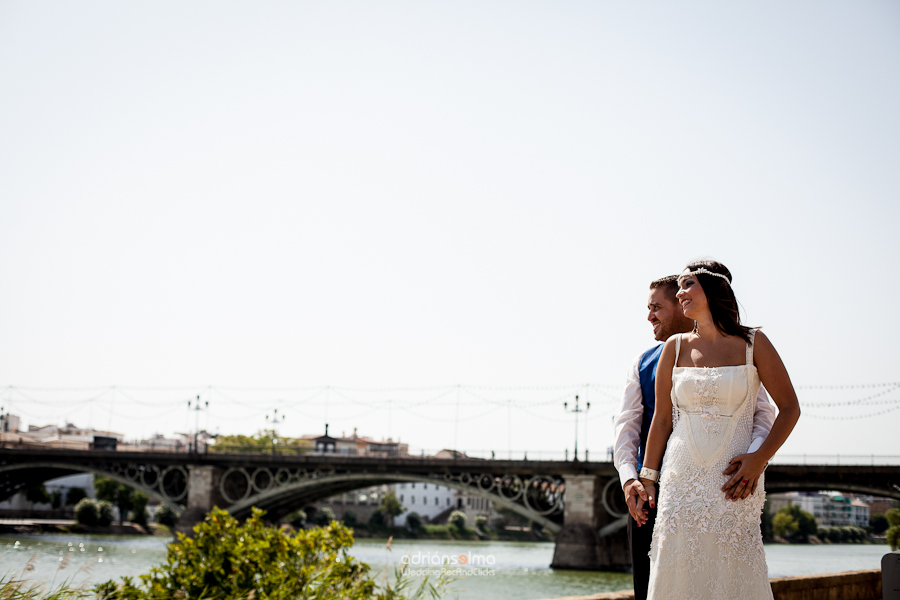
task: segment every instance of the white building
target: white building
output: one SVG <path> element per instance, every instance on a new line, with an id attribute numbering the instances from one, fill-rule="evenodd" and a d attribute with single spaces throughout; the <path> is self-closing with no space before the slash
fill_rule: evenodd
<path id="1" fill-rule="evenodd" d="M 491 500 L 434 482 L 412 482 L 407 483 L 394 484 L 394 492 L 406 510 L 402 515 L 396 518 L 396 525 L 404 525 L 406 521 L 406 515 L 412 512 L 416 512 L 426 521 L 433 521 L 437 518 L 442 521 L 455 509 L 465 513 L 467 525 L 472 526 L 477 516 L 484 515 L 490 520 L 495 517 Z"/>
<path id="2" fill-rule="evenodd" d="M 56 493 L 61 494 L 61 498 L 64 504 L 68 493 L 71 488 L 82 488 L 89 498 L 95 498 L 93 480 L 95 476 L 91 473 L 80 473 L 62 477 L 48 481 L 44 485 L 49 495 Z M 4 501 L 0 502 L 0 515 L 9 515 L 14 512 L 27 511 L 49 511 L 52 507 L 51 503 L 41 504 L 35 504 L 26 499 L 26 495 L 23 490 Z M 60 510 L 70 510 L 74 507 L 63 505 Z"/>
<path id="3" fill-rule="evenodd" d="M 773 514 L 785 506 L 796 504 L 803 510 L 813 515 L 818 525 L 823 527 L 842 526 L 854 526 L 866 528 L 869 524 L 869 506 L 858 498 L 837 494 L 830 494 L 814 492 L 794 492 L 786 494 L 772 494 L 768 496 L 770 509 Z"/>
<path id="4" fill-rule="evenodd" d="M 400 503 L 407 509 L 394 520 L 397 525 L 405 525 L 407 515 L 411 512 L 416 512 L 427 521 L 431 521 L 443 512 L 456 507 L 456 489 L 434 483 L 422 482 L 394 483 L 393 490 Z"/>

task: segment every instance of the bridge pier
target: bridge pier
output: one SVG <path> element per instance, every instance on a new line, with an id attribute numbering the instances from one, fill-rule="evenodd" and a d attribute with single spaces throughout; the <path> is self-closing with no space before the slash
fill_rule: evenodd
<path id="1" fill-rule="evenodd" d="M 190 538 L 193 534 L 193 527 L 204 519 L 207 513 L 215 506 L 227 506 L 219 491 L 219 487 L 224 470 L 213 466 L 203 465 L 188 465 L 188 484 L 187 507 L 182 513 L 175 527 L 176 532 L 184 534 Z"/>
<path id="2" fill-rule="evenodd" d="M 625 571 L 631 568 L 631 563 L 626 532 L 621 517 L 609 514 L 603 495 L 618 492 L 618 479 L 610 479 L 595 475 L 566 475 L 564 526 L 558 535 L 551 568 L 588 570 Z M 613 481 L 614 490 L 610 489 L 609 481 Z"/>

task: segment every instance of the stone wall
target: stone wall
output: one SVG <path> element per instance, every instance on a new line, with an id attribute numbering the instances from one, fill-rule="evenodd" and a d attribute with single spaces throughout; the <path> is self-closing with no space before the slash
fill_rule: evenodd
<path id="1" fill-rule="evenodd" d="M 775 600 L 882 600 L 882 575 L 880 569 L 839 573 L 776 578 L 770 579 Z M 547 600 L 634 600 L 634 595 L 632 590 L 618 592 L 604 593 L 585 596 L 571 596 Z"/>

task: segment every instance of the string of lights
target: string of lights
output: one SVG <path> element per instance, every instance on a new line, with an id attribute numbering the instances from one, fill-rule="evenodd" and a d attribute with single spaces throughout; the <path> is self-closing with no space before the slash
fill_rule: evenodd
<path id="1" fill-rule="evenodd" d="M 822 407 L 828 407 L 847 406 L 860 404 L 861 405 L 868 404 L 870 400 L 887 394 L 892 392 L 900 387 L 900 384 L 895 386 L 889 387 L 877 393 L 856 400 L 835 402 L 800 402 L 801 406 Z"/>
<path id="2" fill-rule="evenodd" d="M 548 414 L 548 410 L 575 393 L 601 395 L 603 399 L 594 398 L 592 404 L 610 410 L 596 410 L 585 418 L 591 420 L 602 418 L 620 402 L 620 397 L 608 391 L 621 387 L 613 384 L 588 384 L 549 386 L 435 386 L 378 388 L 331 386 L 283 387 L 282 388 L 215 386 L 178 387 L 173 386 L 41 387 L 7 385 L 0 389 L 6 392 L 6 411 L 14 410 L 30 418 L 47 418 L 34 414 L 34 407 L 51 407 L 59 412 L 53 417 L 66 417 L 90 409 L 105 415 L 132 420 L 153 420 L 181 414 L 184 401 L 198 392 L 216 395 L 231 405 L 249 410 L 238 416 L 230 409 L 226 415 L 216 411 L 210 417 L 215 421 L 241 421 L 276 407 L 282 410 L 291 410 L 308 419 L 321 420 L 323 415 L 302 407 L 324 407 L 323 394 L 336 419 L 343 421 L 358 419 L 383 411 L 401 411 L 417 418 L 445 422 L 477 419 L 501 408 L 517 411 L 539 419 L 557 422 L 569 422 L 564 418 Z M 882 398 L 899 389 L 900 382 L 798 386 L 797 390 L 843 392 L 854 390 L 872 390 L 868 395 L 850 400 L 821 401 L 804 399 L 800 405 L 807 409 L 803 416 L 823 420 L 854 420 L 872 418 L 893 412 L 900 408 L 900 398 Z M 411 409 L 425 406 L 435 408 L 436 413 L 451 406 L 491 406 L 490 410 L 477 415 L 458 418 L 450 416 L 426 415 Z M 871 413 L 842 415 L 809 414 L 817 409 L 859 408 L 872 406 L 887 407 Z M 293 394 L 308 392 L 299 398 L 256 398 L 252 400 L 241 398 L 241 394 Z M 361 406 L 368 410 L 345 416 L 339 407 Z M 126 407 L 154 407 L 162 410 L 147 414 Z M 182 391 L 176 399 L 158 396 Z M 53 394 L 68 394 L 76 397 L 60 398 Z M 428 397 L 422 399 L 422 392 L 430 392 Z M 456 398 L 458 393 L 463 393 L 463 401 Z M 83 392 L 96 392 L 86 398 Z M 376 394 L 388 397 L 364 397 Z M 153 398 L 143 396 L 152 392 Z M 413 397 L 400 397 L 410 393 Z"/>
<path id="3" fill-rule="evenodd" d="M 875 417 L 879 416 L 899 410 L 900 410 L 900 402 L 898 402 L 897 406 L 896 406 L 880 411 L 863 415 L 833 416 L 819 415 L 804 413 L 803 416 L 805 417 L 822 420 L 856 420 Z"/>

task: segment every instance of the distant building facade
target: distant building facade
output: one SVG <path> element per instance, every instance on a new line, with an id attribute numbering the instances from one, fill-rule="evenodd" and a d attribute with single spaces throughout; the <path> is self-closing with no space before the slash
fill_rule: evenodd
<path id="1" fill-rule="evenodd" d="M 312 442 L 314 454 L 333 454 L 353 456 L 394 457 L 409 457 L 408 444 L 388 438 L 380 441 L 358 435 L 355 427 L 352 436 L 331 437 L 328 432 L 329 427 L 326 423 L 324 435 L 311 434 L 302 436 L 302 439 Z"/>
<path id="2" fill-rule="evenodd" d="M 823 527 L 844 526 L 854 526 L 866 528 L 869 524 L 870 510 L 868 503 L 857 497 L 842 495 L 835 495 L 816 492 L 793 492 L 785 494 L 768 494 L 769 507 L 772 515 L 785 506 L 797 505 L 803 510 L 813 515 L 818 525 Z"/>

